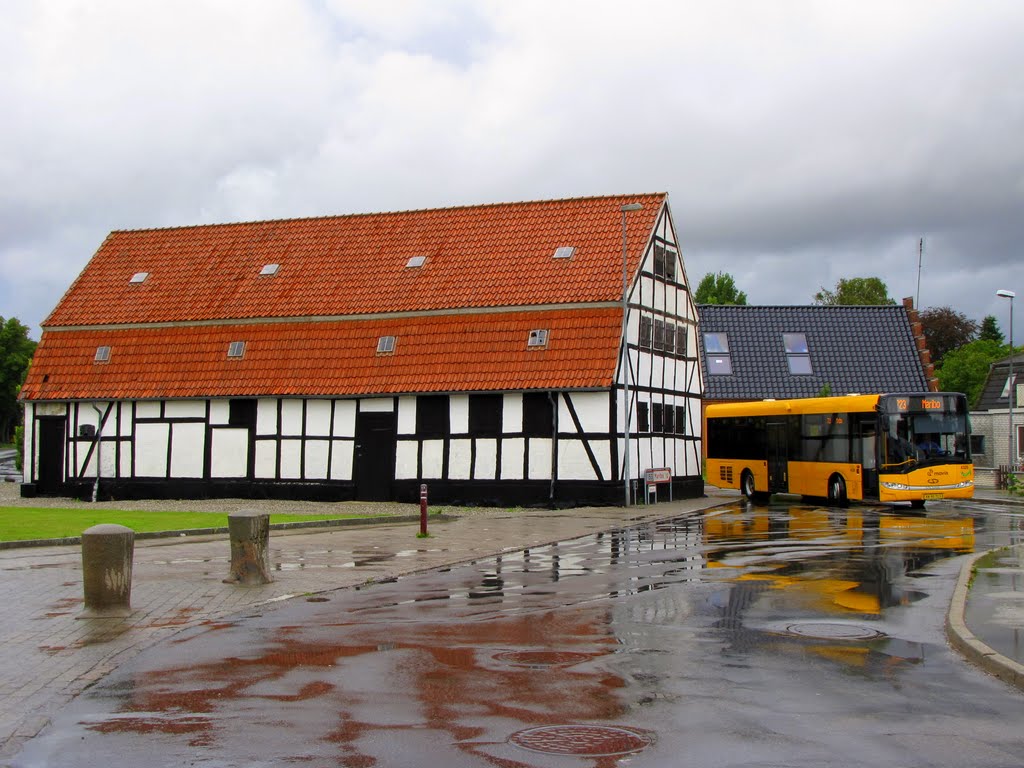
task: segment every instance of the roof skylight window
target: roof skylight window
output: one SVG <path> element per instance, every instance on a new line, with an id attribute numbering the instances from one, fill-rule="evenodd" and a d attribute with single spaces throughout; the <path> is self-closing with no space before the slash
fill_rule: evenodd
<path id="1" fill-rule="evenodd" d="M 560 259 L 572 259 L 576 249 L 574 246 L 564 246 L 556 248 L 553 258 Z"/>
<path id="2" fill-rule="evenodd" d="M 705 354 L 708 374 L 713 375 L 732 375 L 732 363 L 727 333 L 704 333 Z"/>
<path id="3" fill-rule="evenodd" d="M 418 268 L 422 267 L 425 263 L 427 257 L 423 255 L 417 255 L 409 258 L 406 264 L 406 268 Z"/>
<path id="4" fill-rule="evenodd" d="M 234 341 L 229 344 L 227 355 L 230 358 L 242 358 L 244 355 L 246 342 L 242 341 Z"/>
<path id="5" fill-rule="evenodd" d="M 527 346 L 531 348 L 542 347 L 546 347 L 548 340 L 548 329 L 536 329 L 529 332 Z"/>
<path id="6" fill-rule="evenodd" d="M 131 277 L 129 282 L 132 284 L 139 284 L 144 282 L 148 278 L 149 274 L 148 272 L 137 272 Z"/>
<path id="7" fill-rule="evenodd" d="M 264 264 L 259 274 L 262 276 L 272 276 L 277 274 L 280 268 L 280 264 L 274 263 Z"/>
<path id="8" fill-rule="evenodd" d="M 796 375 L 805 375 L 813 373 L 806 336 L 804 333 L 783 333 L 783 340 L 788 362 L 790 373 Z"/>
<path id="9" fill-rule="evenodd" d="M 94 362 L 108 362 L 110 358 L 111 348 L 112 347 L 104 345 L 105 346 L 98 346 L 95 353 Z"/>
<path id="10" fill-rule="evenodd" d="M 382 336 L 378 338 L 377 351 L 378 354 L 390 354 L 394 352 L 396 341 L 396 336 Z"/>

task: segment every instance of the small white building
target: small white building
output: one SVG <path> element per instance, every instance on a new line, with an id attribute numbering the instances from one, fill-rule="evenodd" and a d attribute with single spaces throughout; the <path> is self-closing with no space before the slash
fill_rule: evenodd
<path id="1" fill-rule="evenodd" d="M 992 364 L 975 408 L 970 414 L 972 431 L 972 455 L 977 468 L 998 468 L 1012 463 L 1019 471 L 1024 459 L 1024 408 L 1021 403 L 1024 396 L 1024 354 L 1018 354 L 1012 357 L 1013 367 L 1012 378 L 1010 371 L 1010 357 L 997 361 Z M 1015 391 L 1012 419 L 1009 409 L 1011 386 Z M 978 484 L 986 484 L 986 476 L 978 474 Z"/>
<path id="2" fill-rule="evenodd" d="M 645 469 L 668 467 L 673 481 L 660 492 L 677 496 L 701 495 L 701 390 L 695 311 L 666 194 L 643 194 L 111 233 L 48 318 L 22 393 L 26 429 L 23 495 L 89 495 L 98 479 L 100 498 L 179 497 L 251 497 L 415 500 L 425 482 L 434 502 L 510 504 L 624 503 L 625 449 L 631 478 L 640 478 Z M 622 312 L 624 234 L 629 308 L 625 325 Z"/>

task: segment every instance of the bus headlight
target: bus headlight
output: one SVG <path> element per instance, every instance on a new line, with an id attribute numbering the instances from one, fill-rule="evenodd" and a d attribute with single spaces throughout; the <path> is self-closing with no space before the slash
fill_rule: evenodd
<path id="1" fill-rule="evenodd" d="M 910 490 L 910 486 L 904 483 L 882 482 L 881 485 L 884 488 L 891 490 L 905 491 Z"/>

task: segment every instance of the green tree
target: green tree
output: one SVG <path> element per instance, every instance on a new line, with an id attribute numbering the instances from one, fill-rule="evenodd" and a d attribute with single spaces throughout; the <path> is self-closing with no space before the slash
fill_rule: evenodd
<path id="1" fill-rule="evenodd" d="M 975 339 L 978 331 L 977 323 L 950 307 L 927 308 L 919 313 L 919 318 L 922 324 L 924 336 L 933 361 L 938 365 L 947 353 Z"/>
<path id="2" fill-rule="evenodd" d="M 17 398 L 36 345 L 28 336 L 29 328 L 12 317 L 6 321 L 0 316 L 0 442 L 10 442 L 14 427 L 20 423 L 22 410 Z"/>
<path id="3" fill-rule="evenodd" d="M 707 273 L 701 281 L 694 295 L 694 300 L 699 304 L 732 305 L 747 305 L 747 295 L 743 292 L 738 290 L 732 275 L 724 272 Z"/>
<path id="4" fill-rule="evenodd" d="M 992 340 L 975 340 L 945 354 L 937 373 L 937 377 L 941 391 L 961 392 L 966 394 L 971 408 L 977 403 L 992 363 L 1008 355 L 1009 348 Z"/>
<path id="5" fill-rule="evenodd" d="M 886 285 L 879 277 L 857 277 L 853 278 L 843 278 L 838 281 L 834 291 L 823 288 L 815 294 L 814 303 L 820 305 L 889 305 L 897 303 L 888 296 L 888 290 Z"/>
<path id="6" fill-rule="evenodd" d="M 979 340 L 990 340 L 1002 344 L 1006 341 L 994 316 L 988 315 L 983 320 L 978 336 Z"/>

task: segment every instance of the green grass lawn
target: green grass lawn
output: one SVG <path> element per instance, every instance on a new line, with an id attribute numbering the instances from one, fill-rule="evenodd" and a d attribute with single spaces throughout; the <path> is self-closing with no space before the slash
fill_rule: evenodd
<path id="1" fill-rule="evenodd" d="M 0 541 L 16 541 L 72 537 L 79 536 L 83 531 L 96 524 L 109 523 L 124 525 L 137 533 L 223 527 L 227 527 L 227 514 L 223 512 L 165 512 L 92 509 L 73 509 L 18 507 L 0 507 Z M 270 523 L 301 522 L 360 517 L 360 515 L 330 514 L 314 515 L 299 515 L 283 514 L 270 516 Z"/>

